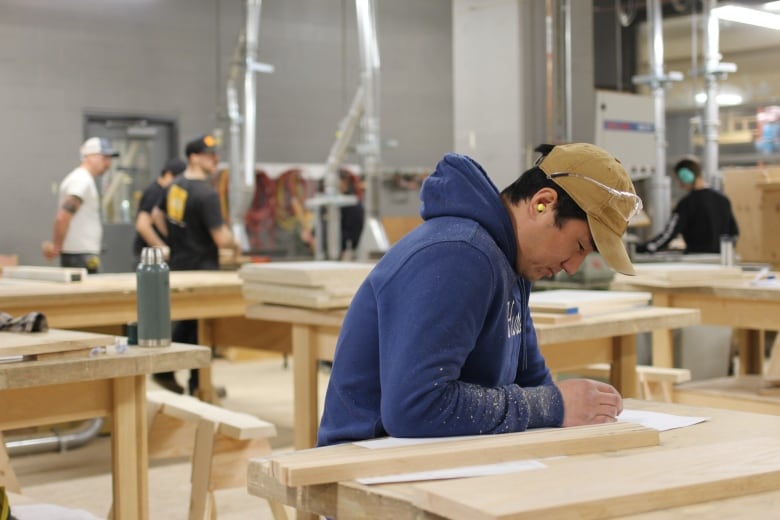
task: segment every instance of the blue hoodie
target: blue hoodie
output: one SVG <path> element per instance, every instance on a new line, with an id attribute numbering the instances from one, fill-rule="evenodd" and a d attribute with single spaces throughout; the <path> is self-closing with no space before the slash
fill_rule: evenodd
<path id="1" fill-rule="evenodd" d="M 489 434 L 523 431 L 529 428 L 562 426 L 564 403 L 541 354 L 528 309 L 530 282 L 519 277 L 514 269 L 517 252 L 513 225 L 498 190 L 478 163 L 466 156 L 447 154 L 421 189 L 423 223 L 393 246 L 376 265 L 357 292 L 346 315 L 338 342 L 318 436 L 318 446 L 386 436 L 423 437 Z"/>

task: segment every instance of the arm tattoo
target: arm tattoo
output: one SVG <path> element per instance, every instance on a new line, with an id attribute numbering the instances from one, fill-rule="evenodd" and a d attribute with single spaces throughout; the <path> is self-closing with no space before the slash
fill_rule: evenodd
<path id="1" fill-rule="evenodd" d="M 81 199 L 75 196 L 70 196 L 62 203 L 62 209 L 67 212 L 71 214 L 75 214 L 80 207 L 81 203 Z"/>

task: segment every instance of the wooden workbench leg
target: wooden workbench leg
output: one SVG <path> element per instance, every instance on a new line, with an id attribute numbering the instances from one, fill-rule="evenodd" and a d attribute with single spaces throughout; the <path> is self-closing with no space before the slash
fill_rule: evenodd
<path id="1" fill-rule="evenodd" d="M 735 332 L 738 338 L 739 352 L 739 375 L 752 374 L 762 374 L 763 370 L 764 350 L 765 344 L 763 331 L 751 329 L 740 329 Z"/>
<path id="2" fill-rule="evenodd" d="M 113 385 L 112 442 L 113 518 L 117 520 L 149 520 L 148 503 L 148 443 L 145 376 L 129 376 L 115 379 Z"/>
<path id="3" fill-rule="evenodd" d="M 16 493 L 21 493 L 21 489 L 18 482 L 16 475 L 11 465 L 2 432 L 0 432 L 0 486 L 5 487 L 8 491 Z"/>
<path id="4" fill-rule="evenodd" d="M 211 368 L 211 364 L 207 367 L 203 367 L 199 369 L 199 374 L 197 396 L 200 400 L 213 404 L 219 404 L 219 400 L 213 387 Z M 212 320 L 208 319 L 198 319 L 198 343 L 204 346 L 208 346 L 212 348 L 212 359 L 213 357 L 214 342 L 213 325 Z"/>
<path id="5" fill-rule="evenodd" d="M 670 368 L 674 368 L 673 343 L 673 330 L 668 329 L 656 330 L 651 332 L 652 340 L 652 366 Z"/>
<path id="6" fill-rule="evenodd" d="M 215 440 L 218 423 L 204 419 L 200 419 L 196 429 L 194 453 L 192 458 L 191 491 L 191 497 L 189 513 L 189 520 L 209 520 L 212 511 L 215 507 L 214 496 L 210 488 L 211 474 Z"/>
<path id="7" fill-rule="evenodd" d="M 318 395 L 316 347 L 314 343 L 314 334 L 309 326 L 301 324 L 293 324 L 292 331 L 293 366 L 294 384 L 294 449 L 303 449 L 315 447 L 318 425 Z"/>
<path id="8" fill-rule="evenodd" d="M 667 329 L 655 330 L 651 332 L 652 342 L 652 366 L 671 368 L 674 367 L 674 353 L 673 330 Z M 669 294 L 653 293 L 653 305 L 655 306 L 672 307 Z"/>
<path id="9" fill-rule="evenodd" d="M 611 369 L 611 382 L 618 390 L 624 398 L 637 397 L 638 393 L 637 364 L 636 341 L 636 335 L 630 335 L 620 336 L 613 339 L 613 361 Z"/>
<path id="10" fill-rule="evenodd" d="M 776 385 L 780 382 L 780 333 L 778 333 L 775 338 L 770 354 L 769 360 L 766 372 L 764 376 L 765 380 Z"/>

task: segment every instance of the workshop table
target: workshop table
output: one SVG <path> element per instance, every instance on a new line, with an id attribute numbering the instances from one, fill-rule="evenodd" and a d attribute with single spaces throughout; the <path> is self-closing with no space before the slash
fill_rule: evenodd
<path id="1" fill-rule="evenodd" d="M 728 326 L 736 329 L 739 337 L 740 374 L 760 374 L 762 370 L 764 343 L 763 330 L 780 330 L 780 283 L 773 285 L 750 285 L 754 274 L 746 273 L 743 279 L 719 280 L 715 279 L 704 282 L 696 282 L 684 287 L 673 285 L 664 280 L 647 276 L 632 276 L 616 275 L 611 290 L 645 291 L 651 292 L 653 304 L 660 307 L 692 308 L 701 310 L 701 324 Z M 673 367 L 673 343 L 669 333 L 655 332 L 652 338 L 652 365 L 663 367 Z"/>
<path id="2" fill-rule="evenodd" d="M 365 485 L 352 481 L 296 487 L 285 486 L 270 474 L 270 465 L 267 459 L 252 459 L 249 463 L 248 492 L 253 495 L 278 501 L 299 510 L 341 519 L 368 518 L 375 520 L 442 520 L 443 517 L 420 508 L 415 502 L 416 490 L 415 483 Z M 776 437 L 780 435 L 780 417 L 651 401 L 624 400 L 625 408 L 690 416 L 707 417 L 708 421 L 687 427 L 660 432 L 660 445 L 643 448 L 546 459 L 544 463 L 550 467 L 571 465 L 578 468 L 572 479 L 559 482 L 555 487 L 562 496 L 566 496 L 567 486 L 571 486 L 573 493 L 584 478 L 598 482 L 609 476 L 582 470 L 591 462 L 596 464 L 609 460 L 614 461 L 622 456 L 646 453 L 663 454 L 664 450 L 710 445 L 730 441 L 748 441 L 762 437 Z M 780 495 L 780 490 L 760 493 L 647 512 L 631 517 L 645 520 L 687 518 L 771 518 L 776 516 Z M 642 475 L 652 475 L 664 470 L 657 467 L 637 467 L 635 472 L 624 475 L 625 480 L 642 485 Z M 502 477 L 512 482 L 518 479 L 518 475 L 509 473 Z M 752 454 L 747 446 L 741 453 L 746 457 Z M 455 485 L 462 485 L 461 478 L 448 481 Z M 522 487 L 517 490 L 517 499 L 522 500 Z M 758 478 L 751 483 L 754 489 L 760 482 Z M 696 494 L 696 489 L 688 489 L 685 494 Z M 603 510 L 600 517 L 608 517 L 608 510 Z M 474 478 L 473 489 L 477 489 L 478 478 Z M 355 446 L 343 445 L 347 451 Z M 472 517 L 479 517 L 478 512 L 472 512 Z"/>
<path id="3" fill-rule="evenodd" d="M 115 334 L 123 334 L 122 326 L 137 319 L 136 284 L 136 273 L 92 274 L 81 282 L 65 283 L 5 278 L 0 277 L 0 310 L 14 316 L 19 316 L 35 311 L 44 313 L 51 328 L 87 330 Z M 170 276 L 171 298 L 171 318 L 175 320 L 198 319 L 199 344 L 209 346 L 229 346 L 268 350 L 286 354 L 291 352 L 290 328 L 276 322 L 261 322 L 244 318 L 246 303 L 242 294 L 242 282 L 235 271 L 171 271 Z M 204 377 L 200 378 L 200 398 L 214 403 L 209 365 L 200 369 Z"/>
<path id="4" fill-rule="evenodd" d="M 540 324 L 535 326 L 539 343 L 551 370 L 558 371 L 595 363 L 608 363 L 612 366 L 610 382 L 626 397 L 636 396 L 638 391 L 636 372 L 636 334 L 699 324 L 699 311 L 689 309 L 673 309 L 649 306 L 582 317 L 579 321 L 557 324 Z M 333 360 L 335 346 L 346 309 L 322 310 L 267 304 L 253 304 L 246 307 L 247 318 L 288 324 L 292 329 L 292 348 L 294 371 L 294 445 L 296 449 L 310 448 L 316 444 L 316 436 L 319 420 L 319 403 L 317 377 L 318 360 Z"/>
<path id="5" fill-rule="evenodd" d="M 157 348 L 130 347 L 121 354 L 114 348 L 114 336 L 94 334 L 99 344 L 109 344 L 104 353 L 74 357 L 70 355 L 37 360 L 0 363 L 0 431 L 111 416 L 113 512 L 116 520 L 144 520 L 149 518 L 148 503 L 148 465 L 146 387 L 146 376 L 152 373 L 209 366 L 211 355 L 210 349 L 200 346 L 180 344 Z M 32 349 L 42 346 L 54 336 L 46 333 L 30 333 L 31 337 L 40 338 L 40 344 L 30 345 Z M 0 475 L 7 475 L 11 468 L 0 468 Z M 0 467 L 7 458 L 0 456 Z M 0 347 L 4 339 L 0 331 Z"/>

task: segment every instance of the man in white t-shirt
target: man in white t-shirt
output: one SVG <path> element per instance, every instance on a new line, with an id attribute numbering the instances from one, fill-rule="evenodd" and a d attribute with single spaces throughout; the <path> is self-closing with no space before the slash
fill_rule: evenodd
<path id="1" fill-rule="evenodd" d="M 60 184 L 58 208 L 53 225 L 53 240 L 44 242 L 42 247 L 44 256 L 51 261 L 59 255 L 61 267 L 84 267 L 91 273 L 99 272 L 102 237 L 102 225 L 100 215 L 100 202 L 96 179 L 110 168 L 112 158 L 119 155 L 105 138 L 92 137 L 86 140 L 80 148 L 82 161 L 79 167 L 70 172 Z"/>

